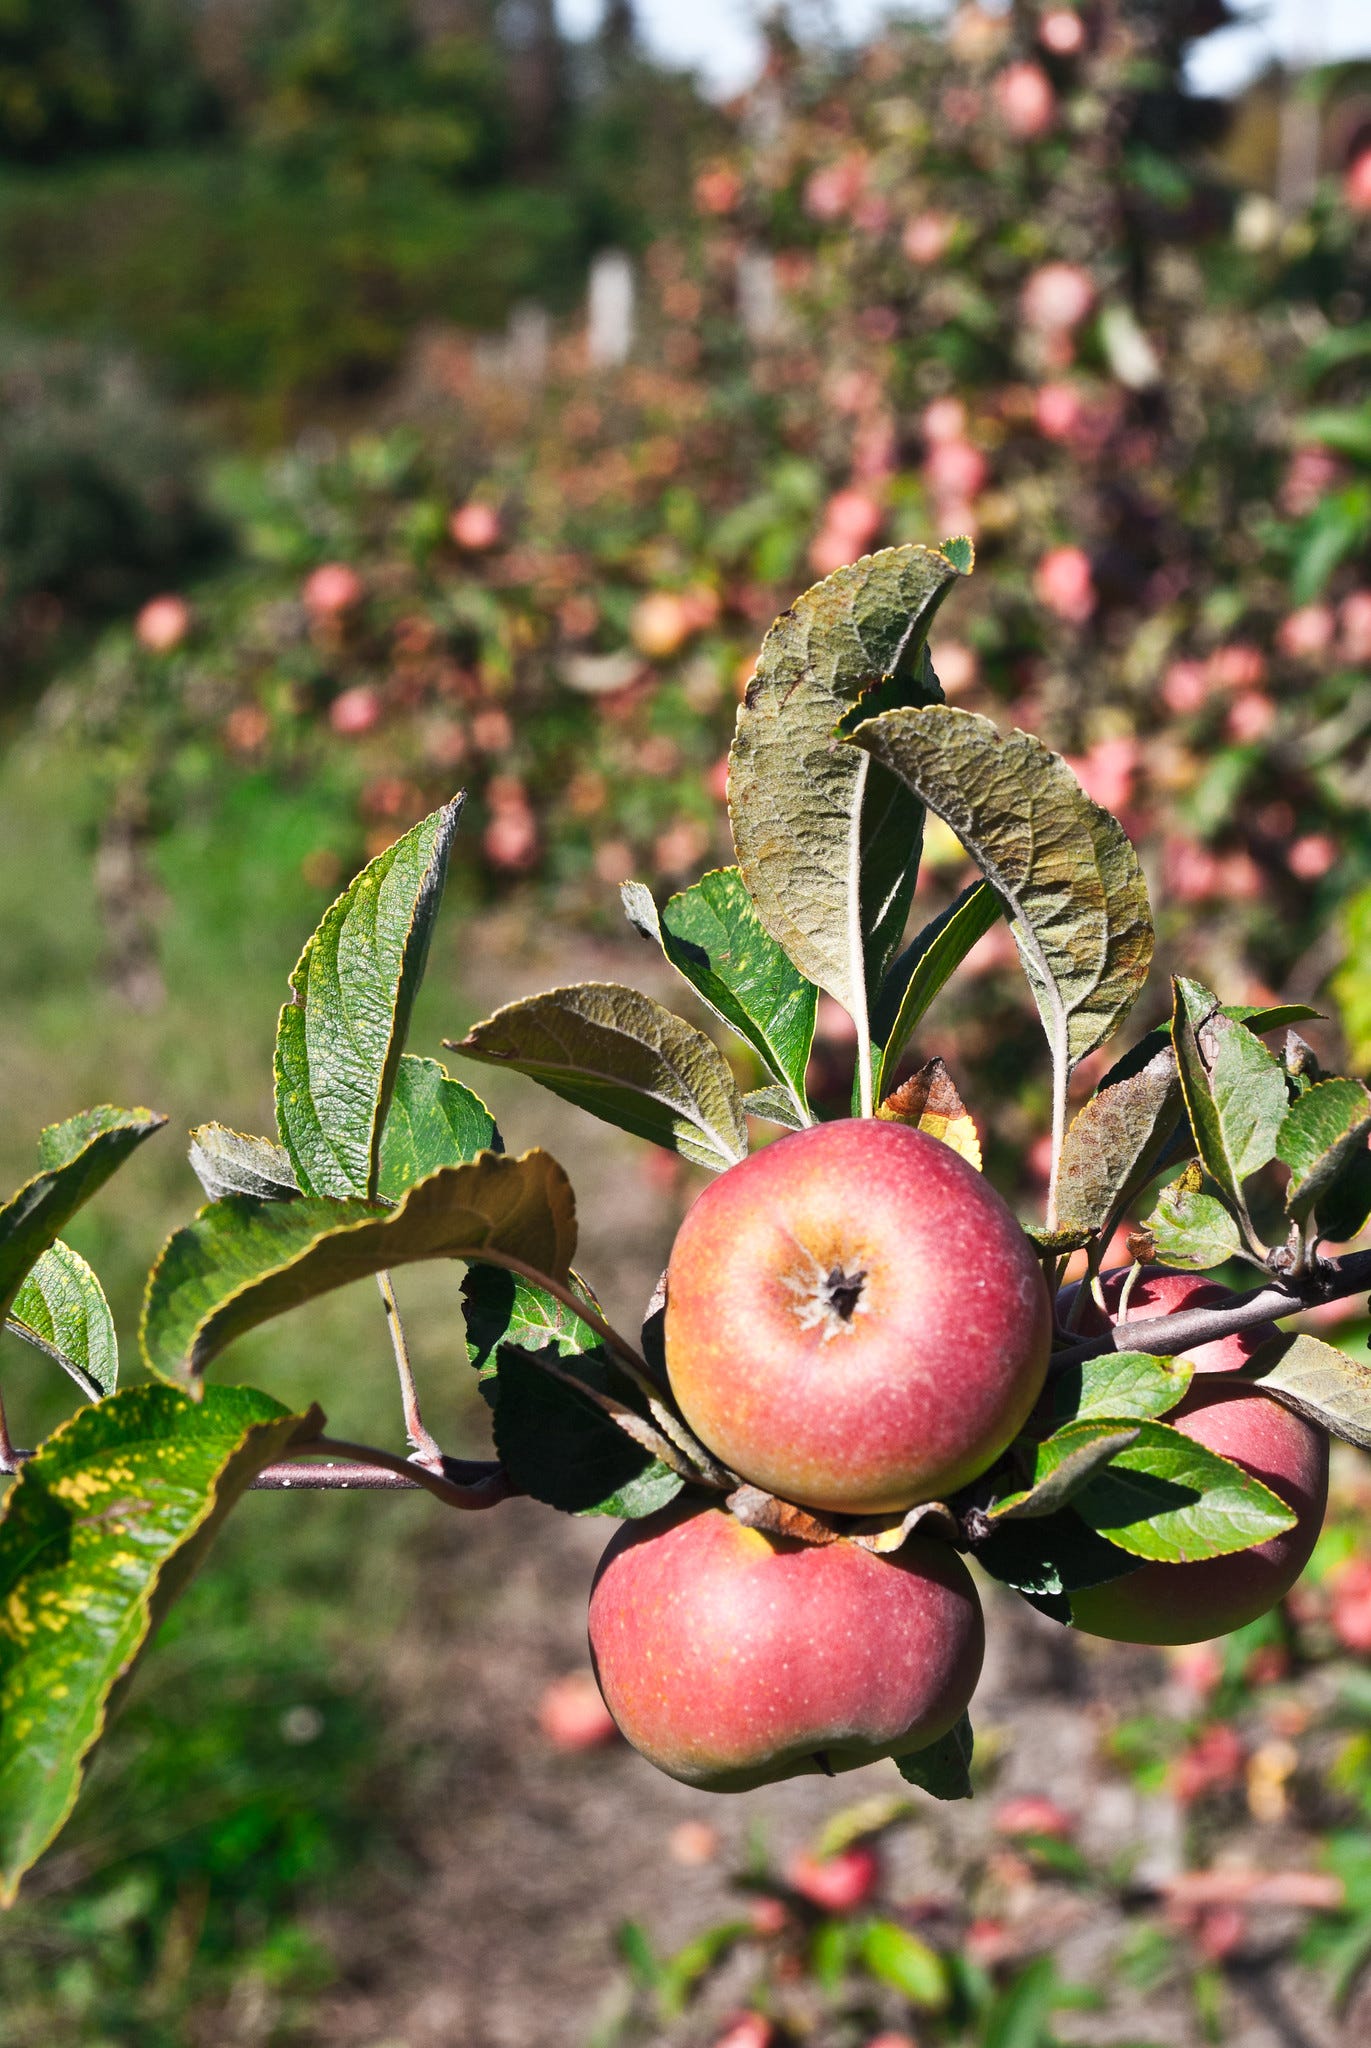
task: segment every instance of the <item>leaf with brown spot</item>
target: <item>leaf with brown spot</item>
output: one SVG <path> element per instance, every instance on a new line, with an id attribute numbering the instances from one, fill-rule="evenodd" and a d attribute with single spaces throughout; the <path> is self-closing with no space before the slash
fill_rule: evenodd
<path id="1" fill-rule="evenodd" d="M 980 1172 L 983 1162 L 977 1130 L 944 1061 L 935 1055 L 880 1103 L 875 1113 L 879 1119 L 906 1124 L 942 1141 Z"/>

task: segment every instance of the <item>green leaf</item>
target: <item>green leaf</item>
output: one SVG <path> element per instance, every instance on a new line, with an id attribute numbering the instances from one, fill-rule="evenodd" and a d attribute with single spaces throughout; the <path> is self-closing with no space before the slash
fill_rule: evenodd
<path id="1" fill-rule="evenodd" d="M 1071 1506 L 1054 1515 L 1001 1524 L 973 1551 L 978 1564 L 994 1578 L 1016 1590 L 1035 1607 L 1066 1626 L 1072 1618 L 1068 1594 L 1124 1576 L 1139 1568 L 1138 1561 L 1086 1526 Z"/>
<path id="2" fill-rule="evenodd" d="M 1142 1226 L 1152 1237 L 1158 1255 L 1164 1263 L 1190 1270 L 1209 1271 L 1242 1254 L 1243 1248 L 1237 1224 L 1224 1203 L 1202 1191 L 1202 1175 L 1193 1161 L 1174 1182 L 1162 1191 L 1155 1208 Z"/>
<path id="3" fill-rule="evenodd" d="M 86 1260 L 59 1239 L 38 1259 L 18 1289 L 5 1328 L 61 1365 L 90 1400 L 97 1401 L 114 1392 L 118 1376 L 118 1347 L 112 1316 L 100 1282 Z"/>
<path id="4" fill-rule="evenodd" d="M 1242 1023 L 1254 1034 L 1263 1034 L 1280 1027 L 1287 1027 L 1300 1022 L 1321 1019 L 1324 1013 L 1309 1005 L 1300 1002 L 1270 1005 L 1221 1005 L 1221 1012 L 1227 1018 Z"/>
<path id="5" fill-rule="evenodd" d="M 1048 1390 L 1052 1419 L 1061 1422 L 1108 1418 L 1154 1419 L 1172 1410 L 1187 1393 L 1195 1370 L 1190 1360 L 1132 1352 L 1114 1352 L 1101 1355 L 1060 1372 L 1050 1379 Z"/>
<path id="6" fill-rule="evenodd" d="M 923 812 L 896 779 L 835 739 L 843 717 L 875 691 L 868 704 L 936 702 L 942 695 L 926 657 L 926 636 L 938 606 L 962 569 L 935 549 L 911 547 L 884 550 L 841 569 L 803 595 L 769 630 L 739 718 L 730 757 L 729 804 L 738 864 L 761 921 L 804 977 L 829 993 L 855 1018 L 860 1044 L 869 1036 L 869 1006 L 903 937 L 921 849 Z"/>
<path id="7" fill-rule="evenodd" d="M 896 1922 L 877 1919 L 867 1926 L 861 1939 L 860 1958 L 868 1973 L 889 1987 L 918 2010 L 938 2013 L 948 2008 L 952 1994 L 948 1965 L 940 1954 Z"/>
<path id="8" fill-rule="evenodd" d="M 809 1127 L 801 1118 L 788 1090 L 776 1084 L 747 1092 L 743 1098 L 743 1107 L 746 1115 L 775 1123 L 788 1130 L 799 1130 Z"/>
<path id="9" fill-rule="evenodd" d="M 1062 1988 L 1055 1959 L 1043 1955 L 1027 1965 L 996 1997 L 985 2019 L 979 2048 L 1051 2048 L 1052 2040 L 1049 2028 L 1053 2011 L 1062 2001 Z"/>
<path id="10" fill-rule="evenodd" d="M 379 1194 L 396 1201 L 410 1188 L 440 1167 L 467 1163 L 486 1150 L 504 1150 L 495 1122 L 485 1104 L 471 1089 L 449 1077 L 439 1061 L 404 1055 L 398 1066 L 395 1089 L 382 1136 Z"/>
<path id="11" fill-rule="evenodd" d="M 301 1192 L 290 1157 L 283 1147 L 268 1138 L 240 1133 L 214 1122 L 192 1129 L 189 1161 L 208 1199 L 215 1200 L 230 1194 L 247 1194 L 261 1199 L 290 1200 Z"/>
<path id="12" fill-rule="evenodd" d="M 953 706 L 891 711 L 858 727 L 852 741 L 896 773 L 957 835 L 1011 912 L 1014 936 L 1043 1020 L 1058 1075 L 1065 1074 L 1116 1029 L 1142 990 L 1152 955 L 1153 933 L 1146 887 L 1135 852 L 1116 820 L 1087 796 L 1064 761 L 1026 733 L 1001 734 L 989 719 Z"/>
<path id="13" fill-rule="evenodd" d="M 414 1003 L 421 980 L 463 801 L 461 796 L 428 817 L 370 862 L 331 906 L 305 948 L 291 978 L 294 994 L 279 1016 L 275 1062 L 277 1123 L 303 1191 L 315 1196 L 373 1198 L 378 1190 L 382 1134 Z"/>
<path id="14" fill-rule="evenodd" d="M 1241 1210 L 1243 1181 L 1275 1157 L 1276 1140 L 1288 1106 L 1286 1083 L 1279 1063 L 1250 1028 L 1224 1016 L 1215 997 L 1199 983 L 1181 977 L 1176 979 L 1173 1039 L 1184 1097 L 1200 1158 L 1222 1192 Z"/>
<path id="15" fill-rule="evenodd" d="M 932 1744 L 920 1750 L 895 1758 L 901 1777 L 938 1799 L 948 1801 L 973 1797 L 970 1774 L 974 1743 L 972 1728 L 968 1714 L 964 1712 L 954 1727 Z"/>
<path id="16" fill-rule="evenodd" d="M 1067 1130 L 1058 1171 L 1058 1214 L 1062 1223 L 1084 1226 L 1107 1240 L 1116 1222 L 1153 1180 L 1175 1137 L 1183 1118 L 1183 1104 L 1175 1058 L 1169 1046 L 1163 1046 L 1138 1070 L 1104 1086 L 1084 1105 Z"/>
<path id="17" fill-rule="evenodd" d="M 965 889 L 943 914 L 924 928 L 893 964 L 883 982 L 872 1015 L 872 1032 L 876 1061 L 874 1088 L 878 1099 L 918 1023 L 957 967 L 1003 913 L 1003 903 L 984 879 Z"/>
<path id="18" fill-rule="evenodd" d="M 791 1113 L 802 1126 L 810 1121 L 804 1083 L 813 1039 L 818 989 L 801 975 L 759 919 L 737 867 L 708 872 L 693 887 L 670 898 L 659 916 L 650 893 L 641 883 L 624 884 L 622 892 L 626 912 L 637 930 L 660 945 L 668 960 L 717 1015 L 751 1045 L 763 1064 L 791 1098 Z"/>
<path id="19" fill-rule="evenodd" d="M 1286 1203 L 1289 1214 L 1302 1221 L 1320 1205 L 1323 1196 L 1359 1154 L 1366 1154 L 1371 1125 L 1371 1093 L 1360 1080 L 1336 1078 L 1314 1084 L 1288 1108 L 1276 1135 L 1275 1154 L 1291 1171 Z"/>
<path id="20" fill-rule="evenodd" d="M 18 1189 L 0 1211 L 0 1321 L 7 1315 L 21 1282 L 45 1250 L 54 1243 L 67 1222 L 97 1191 L 140 1144 L 167 1121 L 164 1117 L 144 1109 L 127 1111 L 104 1105 L 45 1129 L 39 1139 L 40 1172 Z"/>
<path id="21" fill-rule="evenodd" d="M 683 1478 L 634 1442 L 600 1406 L 536 1362 L 538 1353 L 509 1344 L 500 1350 L 495 1378 L 494 1431 L 496 1452 L 515 1484 L 531 1497 L 567 1513 L 638 1518 L 655 1512 L 681 1492 Z M 564 1367 L 585 1385 L 632 1407 L 633 1389 L 602 1351 L 580 1353 Z M 562 1360 L 560 1345 L 545 1347 L 553 1362 Z"/>
<path id="22" fill-rule="evenodd" d="M 1228 1554 L 1267 1540 L 1294 1527 L 1297 1517 L 1274 1492 L 1241 1468 L 1163 1423 L 1151 1421 L 1139 1423 L 1137 1440 L 1075 1495 L 1072 1506 L 1083 1521 L 1121 1549 L 1148 1560 L 1179 1563 Z"/>
<path id="23" fill-rule="evenodd" d="M 1306 1333 L 1280 1334 L 1263 1343 L 1241 1369 L 1243 1377 L 1337 1438 L 1371 1450 L 1371 1364 Z"/>
<path id="24" fill-rule="evenodd" d="M 1137 1441 L 1138 1426 L 1115 1418 L 1074 1421 L 1034 1447 L 1034 1465 L 1029 1487 L 996 1500 L 987 1512 L 992 1526 L 1012 1520 L 1033 1519 L 1055 1514 L 1067 1505 L 1077 1491 L 1117 1454 Z"/>
<path id="25" fill-rule="evenodd" d="M 304 1197 L 292 1203 L 265 1203 L 234 1195 L 212 1204 L 168 1240 L 150 1276 L 144 1302 L 141 1334 L 144 1357 L 151 1370 L 166 1378 L 193 1379 L 232 1339 L 307 1300 L 381 1270 L 426 1259 L 513 1259 L 565 1282 L 576 1239 L 574 1200 L 565 1175 L 551 1155 L 535 1150 L 514 1159 L 486 1152 L 475 1162 L 440 1170 L 410 1189 L 396 1208 L 384 1212 L 361 1202 L 333 1202 Z"/>
<path id="26" fill-rule="evenodd" d="M 522 1275 L 484 1263 L 471 1263 L 463 1282 L 462 1297 L 469 1360 L 483 1382 L 492 1381 L 497 1371 L 500 1347 L 510 1345 L 537 1352 L 553 1342 L 562 1357 L 598 1350 L 600 1342 L 597 1332 L 566 1304 Z M 570 1286 L 592 1309 L 597 1306 L 590 1290 L 576 1274 L 570 1274 Z"/>
<path id="27" fill-rule="evenodd" d="M 561 1097 L 618 1126 L 715 1171 L 723 1171 L 747 1155 L 747 1135 L 742 1100 L 726 1062 L 709 1039 L 649 997 L 617 984 L 590 983 L 557 989 L 507 1005 L 448 1047 L 474 1059 L 526 1074 Z"/>
<path id="28" fill-rule="evenodd" d="M 1371 1151 L 1357 1150 L 1318 1200 L 1318 1235 L 1321 1240 L 1344 1244 L 1356 1237 L 1371 1214 Z"/>
<path id="29" fill-rule="evenodd" d="M 318 1434 L 322 1416 L 293 1416 L 267 1396 L 243 1387 L 210 1388 L 200 1404 L 170 1387 L 138 1386 L 78 1412 L 27 1461 L 5 1502 L 0 1528 L 0 1897 L 12 1903 L 20 1879 L 60 1829 L 78 1796 L 85 1758 L 101 1734 L 130 1671 L 166 1610 L 191 1575 L 228 1510 L 258 1472 L 301 1436 Z"/>

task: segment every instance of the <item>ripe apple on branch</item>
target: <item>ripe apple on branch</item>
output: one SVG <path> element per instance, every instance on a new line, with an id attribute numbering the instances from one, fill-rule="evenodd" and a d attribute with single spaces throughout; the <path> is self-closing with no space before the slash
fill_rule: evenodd
<path id="1" fill-rule="evenodd" d="M 628 918 L 738 1040 L 757 1085 L 744 1091 L 712 1037 L 630 986 L 583 983 L 511 1003 L 452 1047 L 471 1061 L 502 1066 L 717 1175 L 687 1215 L 637 1341 L 611 1328 L 576 1264 L 576 1209 L 566 1173 L 540 1149 L 510 1158 L 485 1103 L 436 1061 L 405 1050 L 462 799 L 426 818 L 352 880 L 303 949 L 277 1029 L 275 1136 L 199 1126 L 190 1156 L 209 1203 L 166 1243 L 148 1279 L 139 1342 L 153 1381 L 119 1390 L 116 1335 L 97 1279 L 59 1232 L 161 1118 L 99 1108 L 43 1133 L 39 1173 L 0 1212 L 0 1307 L 11 1331 L 67 1369 L 89 1402 L 33 1453 L 15 1452 L 0 1421 L 0 1464 L 16 1473 L 0 1527 L 0 1883 L 7 1898 L 65 1820 L 117 1689 L 231 1506 L 251 1488 L 415 1486 L 464 1511 L 524 1493 L 563 1511 L 618 1519 L 589 1601 L 591 1646 L 604 1699 L 628 1740 L 669 1774 L 720 1791 L 892 1757 L 905 1779 L 942 1798 L 967 1797 L 983 1616 L 967 1560 L 1065 1625 L 1140 1642 L 1188 1642 L 1239 1626 L 1280 1599 L 1306 1561 L 1323 1515 L 1329 1434 L 1371 1445 L 1371 1368 L 1278 1320 L 1310 1304 L 1371 1289 L 1371 1253 L 1330 1257 L 1371 1215 L 1371 1093 L 1360 1080 L 1326 1075 L 1293 1028 L 1309 1009 L 1231 1007 L 1182 977 L 1169 1014 L 1131 1042 L 1068 1124 L 1070 1074 L 1123 1026 L 1145 989 L 1154 943 L 1145 883 L 1124 831 L 1039 741 L 943 703 L 926 640 L 939 605 L 973 563 L 969 541 L 885 550 L 829 575 L 774 623 L 739 712 L 728 783 L 737 861 L 659 905 L 636 883 L 623 890 Z M 983 1174 L 975 1126 L 943 1061 L 906 1057 L 948 978 L 999 919 L 1007 919 L 1052 1053 L 1051 1175 L 1044 1221 L 1024 1228 Z M 329 1439 L 322 1416 L 204 1376 L 234 1338 L 327 1291 L 371 1275 L 378 1284 L 399 1375 L 409 1454 Z M 493 1413 L 494 1459 L 449 1458 L 420 1416 L 391 1272 L 429 1259 L 462 1261 L 467 1356 Z M 855 1028 L 851 1115 L 820 1120 L 806 1090 L 820 993 L 845 1008 Z M 982 875 L 924 929 L 908 934 L 926 814 L 953 831 Z M 1259 1235 L 1247 1183 L 1284 1169 L 1282 1239 Z M 1197 1278 L 1238 1262 L 1258 1277 L 1246 1294 Z M 1103 1274 L 1104 1248 L 1131 1223 L 1129 1268 Z M 1078 1249 L 1086 1280 L 1061 1285 Z"/>

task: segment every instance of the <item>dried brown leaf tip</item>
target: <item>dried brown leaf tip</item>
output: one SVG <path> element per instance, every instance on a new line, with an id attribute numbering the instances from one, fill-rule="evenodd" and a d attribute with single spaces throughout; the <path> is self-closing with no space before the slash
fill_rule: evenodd
<path id="1" fill-rule="evenodd" d="M 936 1056 L 925 1063 L 878 1106 L 876 1114 L 880 1119 L 907 1124 L 943 1141 L 979 1171 L 983 1163 L 977 1130 L 944 1061 Z"/>
<path id="2" fill-rule="evenodd" d="M 822 1546 L 839 1541 L 843 1532 L 826 1518 L 779 1499 L 754 1486 L 742 1485 L 727 1496 L 727 1507 L 744 1526 L 770 1534 Z"/>

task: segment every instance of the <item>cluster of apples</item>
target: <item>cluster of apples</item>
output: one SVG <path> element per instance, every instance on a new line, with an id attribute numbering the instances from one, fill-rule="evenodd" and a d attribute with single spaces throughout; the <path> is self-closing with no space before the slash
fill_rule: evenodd
<path id="1" fill-rule="evenodd" d="M 829 1123 L 777 1140 L 715 1180 L 687 1214 L 668 1264 L 664 1346 L 672 1393 L 691 1430 L 732 1472 L 783 1501 L 834 1516 L 885 1517 L 950 1495 L 990 1468 L 1026 1426 L 1046 1384 L 1054 1317 L 1039 1258 L 1004 1201 L 966 1161 L 932 1135 L 872 1118 Z M 608 1545 L 592 1589 L 588 1629 L 595 1671 L 608 1709 L 628 1741 L 668 1775 L 710 1791 L 742 1790 L 801 1773 L 837 1773 L 923 1749 L 953 1729 L 981 1675 L 985 1626 L 973 1577 L 954 1547 L 917 1534 L 885 1556 L 843 1538 L 820 1546 L 751 1526 L 690 1491 L 653 1518 L 625 1524 Z M 1281 1599 L 1309 1559 L 1326 1503 L 1328 1444 L 1323 1432 L 1232 1374 L 1269 1329 L 1199 1348 L 1195 1383 L 1167 1422 L 1269 1484 L 1299 1516 L 1294 1529 L 1251 1550 L 1191 1564 L 1153 1564 L 1072 1598 L 1074 1625 L 1091 1634 L 1144 1643 L 1203 1641 L 1250 1621 Z M 1157 1316 L 1222 1294 L 1193 1275 L 1153 1272 L 1134 1286 L 1129 1310 Z M 1106 1327 L 1094 1300 L 1077 1328 Z M 1104 1296 L 1117 1308 L 1119 1274 Z"/>

